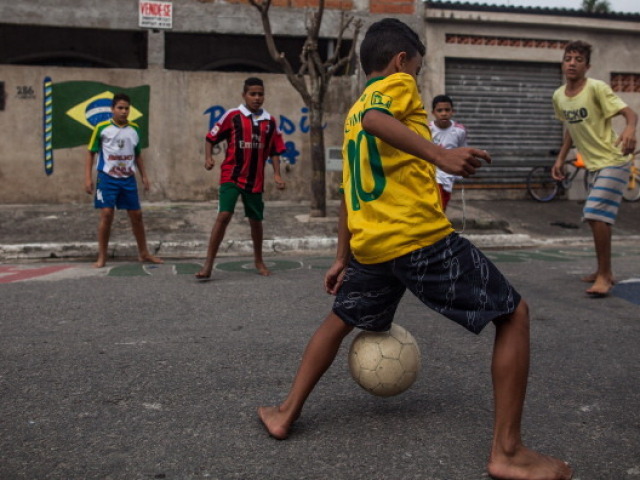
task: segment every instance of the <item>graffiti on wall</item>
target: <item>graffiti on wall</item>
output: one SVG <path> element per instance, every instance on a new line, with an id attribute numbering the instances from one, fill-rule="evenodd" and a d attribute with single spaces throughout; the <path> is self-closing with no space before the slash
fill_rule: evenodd
<path id="1" fill-rule="evenodd" d="M 142 148 L 148 147 L 148 117 L 150 90 L 148 85 L 126 88 L 88 81 L 73 81 L 54 83 L 50 77 L 45 77 L 43 81 L 43 115 L 44 165 L 46 174 L 51 175 L 54 169 L 53 150 L 74 147 L 88 144 L 95 125 L 112 117 L 111 105 L 114 92 L 126 93 L 131 99 L 132 103 L 129 119 L 139 126 L 141 136 L 140 143 Z"/>
<path id="2" fill-rule="evenodd" d="M 284 136 L 293 134 L 298 131 L 304 134 L 308 133 L 310 129 L 308 115 L 309 111 L 307 107 L 302 107 L 300 110 L 301 115 L 297 121 L 290 118 L 284 115 L 280 115 L 278 126 Z M 281 156 L 282 161 L 286 166 L 295 165 L 300 154 L 295 142 L 285 140 L 286 151 Z M 214 105 L 205 110 L 203 114 L 209 116 L 209 120 L 208 129 L 211 130 L 215 124 L 224 114 L 227 110 L 220 105 Z M 217 148 L 214 153 L 219 154 L 221 151 L 220 147 L 216 146 Z M 325 129 L 326 123 L 323 127 Z"/>

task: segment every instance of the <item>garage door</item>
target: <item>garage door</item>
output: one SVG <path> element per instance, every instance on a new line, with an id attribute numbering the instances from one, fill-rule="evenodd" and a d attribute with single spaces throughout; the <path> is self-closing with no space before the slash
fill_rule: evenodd
<path id="1" fill-rule="evenodd" d="M 562 124 L 554 118 L 551 98 L 554 91 L 563 82 L 559 64 L 482 61 L 463 59 L 446 59 L 446 93 L 452 97 L 456 111 L 456 119 L 467 127 L 470 145 L 485 149 L 491 153 L 494 162 L 490 167 L 482 169 L 479 175 L 465 183 L 482 187 L 507 188 L 523 188 L 526 176 L 532 165 L 543 163 L 551 164 L 555 157 L 549 153 L 560 148 L 562 141 Z"/>

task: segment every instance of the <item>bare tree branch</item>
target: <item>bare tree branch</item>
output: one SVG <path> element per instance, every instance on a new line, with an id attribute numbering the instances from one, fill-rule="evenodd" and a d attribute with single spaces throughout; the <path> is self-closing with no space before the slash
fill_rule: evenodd
<path id="1" fill-rule="evenodd" d="M 325 174 L 323 120 L 324 110 L 324 102 L 332 77 L 339 73 L 340 69 L 350 64 L 355 57 L 355 49 L 362 22 L 344 11 L 340 11 L 340 22 L 333 52 L 326 52 L 326 60 L 322 59 L 324 52 L 319 51 L 321 26 L 325 8 L 325 0 L 319 0 L 317 10 L 305 16 L 305 26 L 307 35 L 299 55 L 300 67 L 296 73 L 283 52 L 279 51 L 276 45 L 270 22 L 269 15 L 272 0 L 249 0 L 250 4 L 259 11 L 265 35 L 266 44 L 270 55 L 282 68 L 290 83 L 299 94 L 309 110 L 310 128 L 310 143 L 312 174 L 310 181 L 312 193 L 311 216 L 326 216 Z M 346 32 L 353 28 L 353 37 L 348 54 L 342 54 Z"/>
<path id="2" fill-rule="evenodd" d="M 265 33 L 265 38 L 268 50 L 273 60 L 277 62 L 283 69 L 293 87 L 298 91 L 306 105 L 310 105 L 310 96 L 303 77 L 295 73 L 289 62 L 286 58 L 285 54 L 277 49 L 271 27 L 269 16 L 269 11 L 271 4 L 271 0 L 249 0 L 252 5 L 260 12 L 263 29 Z"/>

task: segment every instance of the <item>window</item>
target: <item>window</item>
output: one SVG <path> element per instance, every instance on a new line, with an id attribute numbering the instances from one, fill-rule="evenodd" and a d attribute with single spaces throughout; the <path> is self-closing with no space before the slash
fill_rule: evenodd
<path id="1" fill-rule="evenodd" d="M 0 64 L 62 66 L 96 68 L 128 68 L 143 69 L 147 68 L 147 31 L 111 30 L 0 24 Z"/>
<path id="2" fill-rule="evenodd" d="M 271 58 L 263 35 L 233 35 L 212 33 L 204 34 L 165 32 L 165 68 L 170 69 L 196 71 L 254 72 L 273 73 L 283 73 L 278 63 Z M 277 48 L 284 53 L 296 72 L 300 66 L 300 53 L 304 44 L 305 38 L 280 36 L 275 39 Z M 326 58 L 333 50 L 335 41 L 331 39 L 320 39 L 319 46 L 322 57 Z M 347 54 L 352 41 L 344 41 L 343 46 L 343 52 Z"/>

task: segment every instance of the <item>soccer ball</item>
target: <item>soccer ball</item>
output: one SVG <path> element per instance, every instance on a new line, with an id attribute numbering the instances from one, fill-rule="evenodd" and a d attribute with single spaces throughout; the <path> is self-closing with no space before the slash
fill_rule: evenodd
<path id="1" fill-rule="evenodd" d="M 393 324 L 388 332 L 372 332 L 362 331 L 354 339 L 350 347 L 348 358 L 350 372 L 353 378 L 362 388 L 375 395 L 385 397 L 396 395 L 401 393 L 410 387 L 416 379 L 421 368 L 421 358 L 419 348 L 413 336 L 405 329 L 399 325 Z"/>

